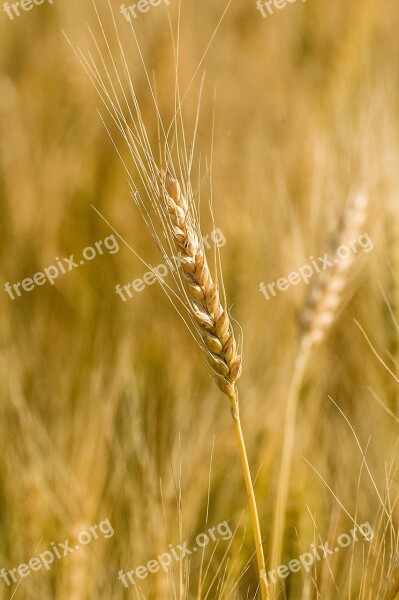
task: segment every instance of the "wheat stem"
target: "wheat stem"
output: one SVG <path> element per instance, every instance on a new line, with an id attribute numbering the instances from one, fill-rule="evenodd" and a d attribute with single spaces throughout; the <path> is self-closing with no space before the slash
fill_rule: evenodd
<path id="1" fill-rule="evenodd" d="M 235 385 L 241 374 L 241 357 L 238 352 L 233 330 L 228 313 L 222 304 L 217 284 L 213 280 L 206 258 L 199 230 L 191 204 L 183 193 L 179 183 L 170 173 L 162 173 L 165 196 L 165 209 L 170 218 L 169 234 L 179 253 L 181 280 L 181 290 L 185 297 L 198 333 L 202 339 L 202 346 L 211 371 L 219 388 L 230 400 L 235 431 L 249 503 L 258 565 L 262 600 L 269 600 L 266 582 L 265 563 L 258 513 L 251 475 L 239 413 L 238 391 Z"/>
<path id="2" fill-rule="evenodd" d="M 338 261 L 330 272 L 322 273 L 319 280 L 311 287 L 302 318 L 302 335 L 287 400 L 280 472 L 279 477 L 277 503 L 273 531 L 273 543 L 271 555 L 272 568 L 277 568 L 281 561 L 282 547 L 285 530 L 287 506 L 295 437 L 297 414 L 300 394 L 310 355 L 313 348 L 322 342 L 328 330 L 332 325 L 343 302 L 343 294 L 348 282 L 348 277 L 355 260 L 353 252 L 346 260 Z M 338 247 L 347 243 L 358 236 L 366 218 L 368 202 L 367 196 L 363 194 L 357 194 L 349 201 L 331 247 Z"/>
<path id="3" fill-rule="evenodd" d="M 259 518 L 256 500 L 246 449 L 245 442 L 241 424 L 237 394 L 229 400 L 231 400 L 233 422 L 236 435 L 237 443 L 240 455 L 243 473 L 245 481 L 250 509 L 253 533 L 256 550 L 257 559 L 262 600 L 269 600 L 269 595 L 266 580 L 266 569 Z"/>
<path id="4" fill-rule="evenodd" d="M 292 462 L 299 398 L 312 346 L 311 341 L 309 337 L 304 337 L 295 361 L 294 370 L 288 395 L 285 414 L 285 421 L 281 462 L 279 477 L 278 492 L 275 512 L 273 532 L 273 543 L 271 555 L 271 560 L 272 568 L 276 568 L 280 565 L 282 553 L 282 547 L 285 529 L 286 516 L 288 497 L 289 485 L 291 473 Z"/>

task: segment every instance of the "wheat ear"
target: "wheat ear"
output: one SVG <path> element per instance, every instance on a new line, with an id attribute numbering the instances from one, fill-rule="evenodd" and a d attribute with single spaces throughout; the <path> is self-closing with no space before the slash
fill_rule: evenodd
<path id="1" fill-rule="evenodd" d="M 265 562 L 257 507 L 241 424 L 239 411 L 238 392 L 235 384 L 241 374 L 242 360 L 237 351 L 237 346 L 231 322 L 227 311 L 222 305 L 217 284 L 213 280 L 196 225 L 196 220 L 191 213 L 190 206 L 182 192 L 179 182 L 168 173 L 163 175 L 166 207 L 170 220 L 170 228 L 174 243 L 179 255 L 180 268 L 187 294 L 188 305 L 199 328 L 203 342 L 203 349 L 209 365 L 219 388 L 230 400 L 233 420 L 249 502 L 259 571 L 260 585 L 263 600 L 268 600 L 269 596 L 266 580 Z"/>
<path id="2" fill-rule="evenodd" d="M 342 296 L 347 284 L 349 274 L 355 260 L 355 255 L 352 251 L 347 258 L 337 261 L 331 271 L 322 271 L 315 284 L 311 288 L 301 317 L 302 337 L 309 338 L 312 345 L 320 343 L 333 323 L 337 313 L 342 303 Z M 358 236 L 366 220 L 368 204 L 367 196 L 358 193 L 350 202 L 341 221 L 337 234 L 331 245 L 332 249 L 348 243 Z"/>
<path id="3" fill-rule="evenodd" d="M 355 259 L 352 253 L 347 259 L 338 261 L 329 271 L 322 271 L 311 288 L 301 316 L 301 335 L 299 348 L 295 361 L 292 378 L 287 400 L 277 502 L 275 514 L 273 533 L 273 545 L 271 555 L 271 562 L 273 569 L 281 563 L 282 545 L 285 528 L 286 514 L 294 444 L 299 397 L 312 349 L 322 342 L 328 330 L 333 323 L 342 304 L 344 291 L 347 286 L 349 275 Z M 335 251 L 343 244 L 347 244 L 360 234 L 361 229 L 366 220 L 368 205 L 368 198 L 363 194 L 356 194 L 350 200 L 343 214 L 336 232 L 330 244 L 331 249 Z"/>
<path id="4" fill-rule="evenodd" d="M 172 227 L 171 229 L 175 245 L 179 253 L 180 263 L 191 310 L 195 320 L 200 327 L 206 358 L 215 378 L 216 383 L 223 393 L 234 400 L 236 396 L 235 383 L 241 375 L 242 365 L 241 357 L 237 352 L 237 346 L 228 313 L 221 304 L 217 283 L 214 283 L 200 239 L 193 221 L 191 217 L 188 203 L 182 193 L 179 183 L 169 173 L 164 175 L 167 209 Z"/>

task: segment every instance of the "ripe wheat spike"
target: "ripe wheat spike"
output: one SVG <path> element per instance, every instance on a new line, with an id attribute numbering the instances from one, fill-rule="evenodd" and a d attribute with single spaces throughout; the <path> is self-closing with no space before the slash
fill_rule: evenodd
<path id="1" fill-rule="evenodd" d="M 177 180 L 168 173 L 164 175 L 166 195 L 165 201 L 171 224 L 171 230 L 175 245 L 179 253 L 180 263 L 188 298 L 189 307 L 201 331 L 204 352 L 217 384 L 223 393 L 230 398 L 234 398 L 236 394 L 235 383 L 241 375 L 242 365 L 242 358 L 237 352 L 237 345 L 229 316 L 220 299 L 218 284 L 213 281 L 202 244 L 199 236 L 186 199 Z"/>

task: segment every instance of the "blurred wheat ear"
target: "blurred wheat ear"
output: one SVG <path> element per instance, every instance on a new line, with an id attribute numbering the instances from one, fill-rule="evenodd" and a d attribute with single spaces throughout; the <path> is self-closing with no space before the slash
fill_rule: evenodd
<path id="1" fill-rule="evenodd" d="M 302 338 L 308 338 L 312 344 L 320 343 L 333 323 L 342 303 L 342 295 L 347 285 L 350 272 L 355 261 L 355 255 L 352 250 L 346 259 L 339 260 L 329 271 L 322 271 L 319 277 L 311 287 L 301 317 Z M 367 197 L 363 194 L 357 194 L 349 203 L 342 219 L 335 237 L 330 246 L 334 250 L 358 237 L 366 220 L 368 204 Z"/>
<path id="2" fill-rule="evenodd" d="M 277 567 L 281 563 L 282 541 L 284 536 L 287 502 L 295 437 L 297 412 L 300 393 L 308 364 L 313 348 L 323 341 L 329 329 L 333 324 L 343 303 L 344 291 L 348 287 L 349 277 L 355 261 L 354 253 L 352 251 L 347 258 L 336 262 L 329 270 L 323 271 L 313 280 L 300 318 L 301 328 L 301 333 L 298 351 L 296 356 L 291 383 L 286 406 L 284 432 L 278 494 L 273 532 L 273 546 L 271 556 L 273 566 Z M 348 244 L 355 238 L 361 234 L 361 230 L 366 221 L 368 209 L 368 197 L 362 193 L 356 193 L 350 197 L 333 237 L 330 241 L 330 251 L 335 253 L 340 246 Z"/>

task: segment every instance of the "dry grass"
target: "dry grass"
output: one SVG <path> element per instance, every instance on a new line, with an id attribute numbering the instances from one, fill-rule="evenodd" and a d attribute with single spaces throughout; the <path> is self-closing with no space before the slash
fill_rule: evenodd
<path id="1" fill-rule="evenodd" d="M 137 96 L 133 95 L 106 0 L 97 2 L 130 106 L 137 101 L 156 164 L 157 202 L 170 199 L 162 190 L 161 168 L 179 181 L 185 196 L 194 198 L 201 233 L 220 227 L 227 242 L 208 262 L 214 284 L 218 283 L 224 319 L 235 316 L 245 336 L 245 367 L 241 375 L 242 417 L 253 472 L 268 571 L 279 552 L 283 564 L 297 557 L 314 543 L 333 542 L 357 523 L 369 521 L 375 534 L 371 543 L 361 542 L 280 581 L 281 597 L 308 600 L 350 598 L 387 600 L 397 594 L 398 461 L 397 450 L 399 347 L 399 265 L 398 20 L 396 1 L 299 1 L 263 20 L 253 4 L 232 2 L 208 51 L 203 55 L 225 9 L 213 2 L 183 3 L 178 52 L 170 40 L 177 37 L 178 5 L 170 4 L 172 35 L 165 6 L 154 7 L 135 24 L 146 72 L 131 32 L 115 4 L 115 17 Z M 193 297 L 182 273 L 165 278 L 166 289 L 179 310 L 174 312 L 158 283 L 122 302 L 114 286 L 131 282 L 148 270 L 121 240 L 154 267 L 163 259 L 129 195 L 129 185 L 135 199 L 146 198 L 147 185 L 128 148 L 137 132 L 121 129 L 108 112 L 61 34 L 62 28 L 88 59 L 88 72 L 109 84 L 95 44 L 87 36 L 86 22 L 90 22 L 103 57 L 110 57 L 90 2 L 55 0 L 53 7 L 45 3 L 12 22 L 0 20 L 0 185 L 1 269 L 3 283 L 21 281 L 51 264 L 55 256 L 70 256 L 113 232 L 90 206 L 94 205 L 121 236 L 119 254 L 101 257 L 13 301 L 3 292 L 1 300 L 0 409 L 0 569 L 27 562 L 31 556 L 108 517 L 116 536 L 94 542 L 81 551 L 23 579 L 13 599 L 61 600 L 113 598 L 238 600 L 260 598 L 249 512 L 225 403 L 204 368 L 200 368 L 203 330 L 191 309 Z M 258 283 L 275 281 L 327 250 L 330 234 L 351 192 L 360 188 L 369 198 L 367 230 L 375 245 L 372 252 L 356 260 L 328 302 L 309 301 L 305 283 L 265 301 Z M 205 548 L 204 556 L 186 557 L 167 575 L 160 571 L 141 581 L 138 591 L 126 590 L 117 577 L 120 569 L 129 570 L 188 540 L 190 546 L 197 534 L 227 518 L 235 533 L 233 540 Z M 299 317 L 306 305 L 332 317 L 318 321 L 324 337 L 301 362 Z M 229 326 L 221 346 L 213 339 L 211 372 L 230 380 L 234 349 Z M 131 121 L 121 87 L 114 77 L 113 105 Z M 278 526 L 276 506 L 282 479 L 287 500 Z M 280 470 L 284 446 L 290 448 L 290 469 Z M 0 580 L 0 598 L 9 600 L 13 592 Z M 168 142 L 155 154 L 162 132 L 161 116 Z M 285 413 L 289 397 L 295 398 L 297 413 Z M 103 125 L 118 143 L 119 158 Z M 176 57 L 181 91 L 176 92 Z M 162 225 L 157 238 L 165 245 Z M 182 121 L 174 118 L 182 105 Z M 191 327 L 182 328 L 181 315 Z"/>

